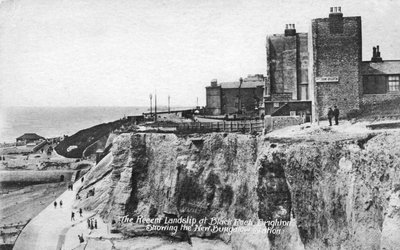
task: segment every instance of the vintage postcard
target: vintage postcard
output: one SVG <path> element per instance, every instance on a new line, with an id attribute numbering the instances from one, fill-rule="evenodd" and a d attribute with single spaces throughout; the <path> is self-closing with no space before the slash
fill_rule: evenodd
<path id="1" fill-rule="evenodd" d="M 331 1 L 308 0 L 10 0 L 0 0 L 0 250 L 56 250 L 201 249 L 317 250 L 324 249 L 400 249 L 400 57 L 400 2 L 392 0 L 345 0 Z"/>

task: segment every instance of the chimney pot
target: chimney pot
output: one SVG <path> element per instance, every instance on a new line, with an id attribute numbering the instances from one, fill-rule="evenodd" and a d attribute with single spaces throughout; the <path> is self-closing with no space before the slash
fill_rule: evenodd
<path id="1" fill-rule="evenodd" d="M 295 24 L 293 24 L 293 29 L 295 29 Z"/>
<path id="2" fill-rule="evenodd" d="M 294 24 L 287 24 L 286 27 L 285 32 L 285 36 L 292 36 L 296 35 Z"/>
<path id="3" fill-rule="evenodd" d="M 338 9 L 338 12 L 341 12 L 341 7 L 339 5 Z"/>
<path id="4" fill-rule="evenodd" d="M 333 7 L 330 7 L 330 13 L 333 13 Z"/>

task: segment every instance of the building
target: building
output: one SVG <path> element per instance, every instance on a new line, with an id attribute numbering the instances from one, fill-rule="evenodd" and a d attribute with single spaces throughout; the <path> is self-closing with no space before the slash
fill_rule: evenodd
<path id="1" fill-rule="evenodd" d="M 267 37 L 266 49 L 267 59 L 267 68 L 265 94 L 265 113 L 269 115 L 281 116 L 292 115 L 311 116 L 311 98 L 309 89 L 308 70 L 309 61 L 308 44 L 308 33 L 296 33 L 295 24 L 288 24 L 283 34 L 275 34 Z"/>
<path id="2" fill-rule="evenodd" d="M 35 143 L 42 140 L 45 140 L 45 138 L 36 134 L 37 133 L 25 133 L 25 134 L 17 138 L 16 137 L 16 142 L 23 142 L 27 144 L 30 143 Z"/>
<path id="3" fill-rule="evenodd" d="M 317 117 L 326 117 L 329 107 L 338 106 L 343 115 L 360 108 L 360 103 L 362 92 L 361 70 L 362 52 L 361 17 L 343 17 L 340 7 L 332 7 L 328 18 L 320 18 L 312 20 L 310 39 L 311 44 L 309 54 L 312 59 L 310 65 L 310 76 L 311 84 L 314 88 L 315 113 Z"/>
<path id="4" fill-rule="evenodd" d="M 373 104 L 389 100 L 400 98 L 400 60 L 391 60 L 383 61 L 379 50 L 379 46 L 373 47 L 373 51 L 371 61 L 366 61 L 362 62 L 361 68 L 363 88 L 362 105 Z"/>
<path id="5" fill-rule="evenodd" d="M 241 114 L 246 115 L 258 115 L 260 111 L 259 109 L 263 101 L 265 83 L 263 74 L 258 74 L 254 75 L 249 75 L 245 79 L 240 78 L 239 81 L 231 82 L 224 82 L 218 83 L 217 80 L 212 80 L 211 85 L 206 87 L 206 114 L 211 115 Z"/>
<path id="6" fill-rule="evenodd" d="M 362 62 L 362 24 L 360 16 L 350 17 L 344 17 L 340 7 L 331 7 L 329 16 L 325 18 L 318 18 L 311 21 L 310 33 L 297 33 L 294 24 L 287 24 L 283 34 L 268 35 L 266 45 L 267 63 L 265 93 L 265 113 L 272 116 L 291 115 L 308 116 L 312 113 L 314 121 L 326 117 L 329 107 L 338 106 L 342 117 L 355 110 L 359 110 L 363 104 L 391 99 L 399 97 L 400 92 L 400 61 L 383 61 L 380 55 L 379 46 L 373 49 L 373 55 L 371 61 Z"/>

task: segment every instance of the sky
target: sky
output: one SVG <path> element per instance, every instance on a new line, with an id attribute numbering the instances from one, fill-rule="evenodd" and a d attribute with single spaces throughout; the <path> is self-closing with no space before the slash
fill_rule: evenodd
<path id="1" fill-rule="evenodd" d="M 309 32 L 311 19 L 328 17 L 330 7 L 341 6 L 344 16 L 362 16 L 363 60 L 370 60 L 373 46 L 379 45 L 383 60 L 400 59 L 400 31 L 400 1 L 396 0 L 234 0 L 40 0 L 2 0 L 0 6 L 0 107 L 9 106 L 146 106 L 149 102 L 149 94 L 157 92 L 158 104 L 166 106 L 169 94 L 172 106 L 195 106 L 198 100 L 200 106 L 205 106 L 205 89 L 213 78 L 222 81 L 233 81 L 251 74 L 266 74 L 265 39 L 268 34 L 283 33 L 286 24 L 294 23 L 298 32 Z"/>

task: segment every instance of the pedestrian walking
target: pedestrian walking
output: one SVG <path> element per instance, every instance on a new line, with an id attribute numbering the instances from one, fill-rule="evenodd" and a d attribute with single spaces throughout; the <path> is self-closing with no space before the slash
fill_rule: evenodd
<path id="1" fill-rule="evenodd" d="M 82 177 L 81 180 L 82 184 L 84 180 L 84 177 Z"/>
<path id="2" fill-rule="evenodd" d="M 93 230 L 94 229 L 94 225 L 92 224 L 94 224 L 92 219 L 90 222 L 90 229 Z"/>
<path id="3" fill-rule="evenodd" d="M 338 110 L 337 106 L 334 106 L 333 114 L 335 119 L 335 125 L 339 125 L 339 108 Z"/>
<path id="4" fill-rule="evenodd" d="M 82 217 L 82 208 L 79 209 L 80 217 Z"/>
<path id="5" fill-rule="evenodd" d="M 97 220 L 95 218 L 94 223 L 94 228 L 97 229 Z"/>
<path id="6" fill-rule="evenodd" d="M 332 119 L 334 115 L 334 113 L 332 109 L 333 108 L 329 108 L 328 113 L 329 126 L 332 126 Z"/>
<path id="7" fill-rule="evenodd" d="M 59 203 L 60 204 L 60 208 L 62 208 L 63 203 L 61 199 Z"/>
<path id="8" fill-rule="evenodd" d="M 54 208 L 58 207 L 57 206 L 57 202 L 55 200 L 54 202 Z"/>
<path id="9" fill-rule="evenodd" d="M 90 219 L 87 219 L 88 230 L 89 228 L 90 230 Z"/>
<path id="10" fill-rule="evenodd" d="M 73 212 L 71 212 L 71 221 L 75 221 L 75 213 Z"/>

